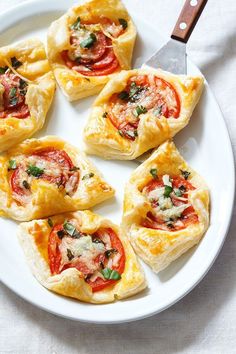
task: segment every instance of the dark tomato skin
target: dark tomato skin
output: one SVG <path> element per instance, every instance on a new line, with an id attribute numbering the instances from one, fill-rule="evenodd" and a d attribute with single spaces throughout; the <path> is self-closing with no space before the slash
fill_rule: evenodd
<path id="1" fill-rule="evenodd" d="M 79 271 L 85 276 L 89 276 L 90 271 L 86 264 L 80 261 L 79 259 L 75 262 L 66 264 L 61 268 L 61 255 L 59 247 L 61 240 L 58 236 L 57 232 L 63 230 L 63 225 L 61 224 L 54 227 L 51 232 L 49 237 L 48 248 L 48 253 L 50 268 L 52 274 L 60 274 L 63 270 L 71 268 L 75 268 Z M 122 244 L 116 233 L 110 228 L 98 230 L 94 235 L 96 238 L 100 238 L 103 232 L 105 232 L 109 234 L 112 249 L 115 248 L 120 255 L 120 259 L 118 265 L 113 267 L 112 269 L 118 271 L 120 275 L 124 272 L 125 266 L 125 252 Z M 91 286 L 93 293 L 101 290 L 116 283 L 116 280 L 103 280 L 102 278 L 98 278 L 93 282 L 88 279 L 85 281 Z M 105 262 L 105 256 L 103 255 L 95 260 L 95 262 Z"/>

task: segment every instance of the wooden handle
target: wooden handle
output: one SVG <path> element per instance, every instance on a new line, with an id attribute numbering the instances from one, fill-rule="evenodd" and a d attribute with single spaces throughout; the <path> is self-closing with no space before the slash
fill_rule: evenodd
<path id="1" fill-rule="evenodd" d="M 207 0 L 186 0 L 183 8 L 178 19 L 174 29 L 172 33 L 171 38 L 178 40 L 182 42 L 187 43 L 188 40 L 201 14 L 207 2 Z"/>

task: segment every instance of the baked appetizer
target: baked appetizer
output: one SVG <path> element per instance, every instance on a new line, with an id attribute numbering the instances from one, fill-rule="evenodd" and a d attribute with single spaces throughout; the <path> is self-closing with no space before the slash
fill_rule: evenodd
<path id="1" fill-rule="evenodd" d="M 124 235 L 120 232 L 119 228 L 109 221 L 89 211 L 83 211 L 74 213 L 57 215 L 49 219 L 31 221 L 20 225 L 18 233 L 20 242 L 22 246 L 32 272 L 40 283 L 48 289 L 60 294 L 78 299 L 79 300 L 92 303 L 104 303 L 131 296 L 141 291 L 146 287 L 146 283 L 144 275 L 130 244 Z"/>
<path id="2" fill-rule="evenodd" d="M 53 99 L 55 87 L 55 82 L 45 52 L 43 44 L 37 39 L 33 39 L 23 41 L 18 44 L 0 48 L 0 153 L 34 134 L 37 130 L 41 129 L 44 123 L 46 115 Z"/>
<path id="3" fill-rule="evenodd" d="M 192 169 L 187 164 L 180 155 L 173 142 L 168 141 L 162 145 L 142 164 L 132 173 L 130 180 L 126 186 L 125 191 L 123 221 L 122 223 L 123 231 L 127 233 L 136 252 L 155 272 L 159 272 L 193 246 L 198 243 L 208 227 L 209 221 L 209 194 L 205 183 L 201 177 Z"/>
<path id="4" fill-rule="evenodd" d="M 152 148 L 156 147 L 173 136 L 187 125 L 201 94 L 203 86 L 203 78 L 187 76 L 183 75 L 179 76 L 160 70 L 151 70 L 138 69 L 130 71 L 124 71 L 112 78 L 97 98 L 95 102 L 88 122 L 85 128 L 84 134 L 84 138 L 87 145 L 87 152 L 105 157 L 109 159 L 115 159 L 130 160 L 135 158 Z"/>
<path id="5" fill-rule="evenodd" d="M 122 69 L 130 69 L 133 49 L 136 36 L 136 30 L 130 17 L 122 3 L 118 0 L 93 0 L 72 8 L 64 15 L 53 23 L 50 27 L 48 33 L 48 56 L 57 81 L 66 97 L 71 101 L 96 94 L 102 89 L 112 75 Z"/>
<path id="6" fill-rule="evenodd" d="M 59 138 L 53 136 L 50 136 L 39 139 L 29 139 L 8 151 L 0 158 L 0 214 L 21 221 L 26 221 L 52 215 L 63 212 L 89 208 L 113 196 L 114 191 L 103 179 L 98 171 L 87 158 L 86 156 L 77 149 Z"/>

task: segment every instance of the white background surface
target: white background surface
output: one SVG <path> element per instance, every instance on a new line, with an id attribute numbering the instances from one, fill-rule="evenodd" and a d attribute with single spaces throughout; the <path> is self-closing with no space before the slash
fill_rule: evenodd
<path id="1" fill-rule="evenodd" d="M 180 302 L 164 312 L 151 318 L 134 323 L 110 326 L 86 325 L 62 319 L 46 313 L 23 301 L 2 285 L 0 289 L 0 353 L 125 353 L 236 353 L 236 279 L 235 275 L 236 263 L 236 247 L 234 236 L 235 221 L 233 221 L 224 247 L 218 259 L 212 269 L 199 286 Z M 235 152 L 236 148 L 236 95 L 236 4 L 234 0 L 210 0 L 190 41 L 188 52 L 205 75 L 209 82 L 217 98 L 227 122 Z M 148 21 L 154 23 L 166 34 L 170 33 L 182 4 L 183 0 L 144 0 L 129 0 L 124 2 L 128 6 L 135 1 L 136 11 Z M 19 0 L 0 0 L 0 11 L 19 2 Z M 218 165 L 222 167 L 222 160 Z M 214 134 L 214 126 L 211 133 Z"/>

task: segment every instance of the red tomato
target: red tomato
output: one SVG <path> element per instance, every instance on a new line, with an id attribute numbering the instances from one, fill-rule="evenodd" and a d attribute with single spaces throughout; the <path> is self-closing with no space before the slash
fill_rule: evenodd
<path id="1" fill-rule="evenodd" d="M 61 255 L 59 250 L 59 246 L 61 242 L 60 238 L 58 236 L 57 232 L 63 230 L 63 225 L 56 225 L 52 230 L 49 237 L 48 250 L 50 269 L 52 274 L 56 274 L 60 273 L 64 270 L 70 268 L 75 268 L 79 270 L 85 276 L 89 275 L 91 272 L 86 264 L 80 261 L 80 258 L 72 263 L 69 262 L 62 267 L 61 264 Z M 109 235 L 112 248 L 115 248 L 120 255 L 120 258 L 117 266 L 113 266 L 112 269 L 118 271 L 120 275 L 124 272 L 125 264 L 125 252 L 122 244 L 120 240 L 116 234 L 110 227 L 106 229 L 101 229 L 94 234 L 94 236 L 99 239 L 104 232 Z M 87 278 L 87 282 L 92 288 L 93 292 L 99 291 L 115 283 L 117 280 L 103 280 L 102 278 L 98 278 L 93 282 Z M 105 262 L 105 257 L 106 256 L 102 255 L 94 261 L 99 265 L 98 262 L 102 260 Z"/>
<path id="2" fill-rule="evenodd" d="M 193 207 L 190 206 L 184 210 L 182 214 L 181 218 L 179 218 L 184 225 L 177 225 L 173 221 L 173 229 L 169 228 L 166 224 L 162 219 L 157 217 L 150 212 L 148 212 L 147 217 L 142 223 L 142 226 L 149 228 L 162 230 L 169 231 L 175 231 L 183 229 L 190 225 L 198 222 L 198 217 Z M 194 190 L 195 188 L 190 182 L 179 176 L 173 176 L 172 179 L 172 184 L 173 188 L 179 188 L 184 185 L 186 192 L 181 196 L 187 199 L 188 195 L 188 191 Z M 145 187 L 145 193 L 149 193 L 153 190 L 164 186 L 164 184 L 161 177 L 157 179 L 152 179 Z M 172 198 L 172 201 L 175 206 L 183 205 L 188 203 L 188 201 L 184 201 Z"/>
<path id="3" fill-rule="evenodd" d="M 0 118 L 6 118 L 10 116 L 21 119 L 23 118 L 27 118 L 30 114 L 28 107 L 29 106 L 25 104 L 25 97 L 26 96 L 21 93 L 19 85 L 20 81 L 20 77 L 12 73 L 7 73 L 5 74 L 0 76 L 0 83 L 4 86 L 3 101 L 4 106 L 4 110 L 0 112 Z M 15 88 L 15 93 L 12 98 L 11 93 L 13 88 L 14 90 Z M 16 100 L 12 99 L 14 97 L 18 98 Z"/>

